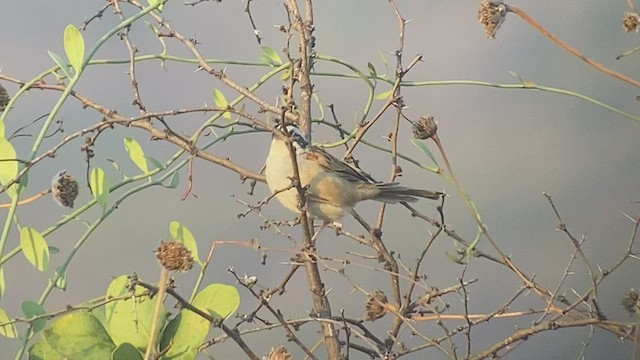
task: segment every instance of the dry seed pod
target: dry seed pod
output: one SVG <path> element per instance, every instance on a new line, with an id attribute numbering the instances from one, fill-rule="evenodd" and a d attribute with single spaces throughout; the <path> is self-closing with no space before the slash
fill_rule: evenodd
<path id="1" fill-rule="evenodd" d="M 478 12 L 478 21 L 484 26 L 487 37 L 494 39 L 497 31 L 504 21 L 508 10 L 508 6 L 499 0 L 495 1 L 483 0 L 480 5 L 480 8 Z"/>
<path id="2" fill-rule="evenodd" d="M 51 189 L 54 199 L 59 205 L 70 208 L 73 208 L 75 199 L 77 198 L 79 191 L 78 183 L 73 176 L 67 174 L 66 170 L 63 170 L 56 175 L 52 180 L 52 184 Z"/>
<path id="3" fill-rule="evenodd" d="M 267 355 L 267 360 L 293 360 L 293 357 L 289 351 L 283 346 L 280 346 L 276 348 L 272 348 L 268 356 Z"/>
<path id="4" fill-rule="evenodd" d="M 8 104 L 10 100 L 10 98 L 5 88 L 0 84 L 0 111 L 3 111 Z"/>
<path id="5" fill-rule="evenodd" d="M 163 267 L 170 271 L 174 270 L 187 271 L 191 269 L 193 265 L 193 258 L 190 252 L 181 242 L 171 241 L 169 242 L 162 242 L 156 251 L 156 255 Z"/>
<path id="6" fill-rule="evenodd" d="M 625 15 L 623 19 L 623 29 L 624 27 L 625 32 L 629 33 L 630 32 L 634 32 L 638 33 L 640 30 L 640 16 L 638 13 L 634 12 L 625 12 Z"/>

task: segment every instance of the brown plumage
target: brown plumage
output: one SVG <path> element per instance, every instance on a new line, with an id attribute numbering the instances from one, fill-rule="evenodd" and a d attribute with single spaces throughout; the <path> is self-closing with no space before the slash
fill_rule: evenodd
<path id="1" fill-rule="evenodd" d="M 408 188 L 397 183 L 378 183 L 368 175 L 338 159 L 322 149 L 307 144 L 301 137 L 299 142 L 295 145 L 297 162 L 302 186 L 307 188 L 306 192 L 307 202 L 306 207 L 309 214 L 313 217 L 329 222 L 337 221 L 349 212 L 358 202 L 370 199 L 387 203 L 410 202 L 416 202 L 418 198 L 439 199 L 442 193 Z M 267 160 L 266 175 L 267 182 L 272 193 L 290 187 L 293 170 L 288 149 L 284 141 L 274 135 Z M 276 198 L 286 207 L 292 211 L 299 213 L 299 209 L 296 189 L 292 188 L 276 194 Z M 295 128 L 289 127 L 289 131 L 299 131 Z"/>

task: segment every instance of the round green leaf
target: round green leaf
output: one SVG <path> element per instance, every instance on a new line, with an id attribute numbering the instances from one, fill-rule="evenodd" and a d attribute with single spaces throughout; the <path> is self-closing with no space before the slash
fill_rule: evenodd
<path id="1" fill-rule="evenodd" d="M 64 358 L 52 348 L 42 339 L 29 348 L 28 352 L 29 356 L 29 360 L 64 360 Z"/>
<path id="2" fill-rule="evenodd" d="M 112 360 L 142 360 L 143 356 L 139 350 L 132 345 L 128 343 L 123 343 L 118 346 L 112 355 Z"/>
<path id="3" fill-rule="evenodd" d="M 65 28 L 64 37 L 64 47 L 65 51 L 70 63 L 76 72 L 76 76 L 81 70 L 82 65 L 84 58 L 85 46 L 83 37 L 80 31 L 77 27 L 71 24 Z"/>
<path id="4" fill-rule="evenodd" d="M 164 350 L 167 346 L 171 345 L 168 352 L 163 359 L 180 360 L 191 360 L 195 359 L 199 347 L 205 339 L 210 329 L 210 322 L 197 314 L 187 309 L 183 309 L 176 317 L 169 322 L 164 332 L 160 347 Z M 236 288 L 232 286 L 223 284 L 212 284 L 197 294 L 192 304 L 204 312 L 212 315 L 213 317 L 223 319 L 235 312 L 239 306 L 239 294 Z"/>
<path id="5" fill-rule="evenodd" d="M 148 297 L 138 297 L 133 299 L 129 298 L 126 300 L 118 300 L 107 303 L 105 307 L 105 325 L 114 343 L 117 345 L 128 343 L 139 349 L 146 349 L 153 320 L 155 303 L 156 300 Z M 128 288 L 128 277 L 124 275 L 113 280 L 109 286 L 106 299 L 121 298 L 131 294 Z M 157 331 L 163 328 L 166 317 L 166 310 L 162 306 L 159 316 L 159 324 Z M 142 293 L 146 291 L 143 287 L 136 287 L 136 293 Z"/>
<path id="6" fill-rule="evenodd" d="M 194 360 L 197 355 L 198 349 L 205 339 L 210 329 L 210 324 L 207 320 L 196 314 L 188 310 L 182 310 L 169 322 L 163 333 L 162 339 L 160 343 L 160 348 L 164 349 L 169 348 L 162 360 Z"/>
<path id="7" fill-rule="evenodd" d="M 42 336 L 49 346 L 62 355 L 70 359 L 99 360 L 110 359 L 115 346 L 101 323 L 91 314 L 87 312 L 81 311 L 71 313 L 62 317 L 55 321 L 49 329 L 43 331 Z"/>
<path id="8" fill-rule="evenodd" d="M 26 318 L 30 318 L 46 314 L 46 312 L 43 306 L 33 301 L 28 300 L 23 302 L 21 306 L 23 313 Z M 45 318 L 41 318 L 32 322 L 34 332 L 39 332 L 45 328 L 47 320 Z"/>
<path id="9" fill-rule="evenodd" d="M 20 240 L 22 252 L 30 263 L 39 270 L 43 272 L 48 269 L 49 263 L 49 249 L 45 238 L 35 229 L 27 227 L 23 227 L 20 231 Z"/>
<path id="10" fill-rule="evenodd" d="M 207 312 L 213 316 L 221 319 L 225 319 L 235 312 L 238 308 L 240 304 L 240 296 L 238 291 L 234 286 L 223 284 L 211 284 L 196 295 L 193 305 L 201 309 L 206 309 Z"/>

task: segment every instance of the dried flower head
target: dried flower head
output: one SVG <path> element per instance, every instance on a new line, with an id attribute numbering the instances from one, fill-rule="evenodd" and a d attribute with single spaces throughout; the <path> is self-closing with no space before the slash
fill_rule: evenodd
<path id="1" fill-rule="evenodd" d="M 432 115 L 427 115 L 421 117 L 419 121 L 412 122 L 413 127 L 412 130 L 414 138 L 419 139 L 428 139 L 435 135 L 437 131 L 437 124 L 434 119 Z"/>
<path id="2" fill-rule="evenodd" d="M 65 169 L 56 175 L 52 180 L 51 190 L 54 198 L 57 203 L 62 206 L 70 208 L 73 208 L 75 199 L 76 199 L 79 193 L 79 187 L 77 182 L 75 178 L 67 173 Z"/>
<path id="3" fill-rule="evenodd" d="M 385 309 L 383 305 L 389 301 L 386 296 L 381 290 L 377 290 L 371 293 L 367 301 L 366 306 L 367 318 L 372 321 L 380 318 L 385 315 Z"/>
<path id="4" fill-rule="evenodd" d="M 181 243 L 176 241 L 171 241 L 167 242 L 162 242 L 156 251 L 156 255 L 163 267 L 168 270 L 172 270 L 187 271 L 191 269 L 193 265 L 193 258 L 190 251 Z"/>
<path id="5" fill-rule="evenodd" d="M 3 111 L 6 107 L 8 104 L 10 100 L 10 98 L 5 88 L 0 84 L 0 111 Z"/>
<path id="6" fill-rule="evenodd" d="M 640 30 L 640 16 L 638 13 L 634 12 L 625 12 L 625 14 L 623 20 L 623 27 L 625 31 L 625 32 L 629 33 L 630 32 L 634 32 L 638 33 Z"/>
<path id="7" fill-rule="evenodd" d="M 622 301 L 622 305 L 629 314 L 640 314 L 640 294 L 637 290 L 632 288 L 625 296 Z"/>
<path id="8" fill-rule="evenodd" d="M 276 348 L 272 348 L 267 358 L 267 360 L 292 360 L 293 356 L 291 354 L 283 345 L 280 346 Z"/>
<path id="9" fill-rule="evenodd" d="M 480 8 L 478 12 L 478 21 L 484 26 L 486 34 L 490 38 L 494 38 L 497 31 L 504 21 L 509 8 L 500 0 L 495 1 L 483 0 L 480 5 Z"/>

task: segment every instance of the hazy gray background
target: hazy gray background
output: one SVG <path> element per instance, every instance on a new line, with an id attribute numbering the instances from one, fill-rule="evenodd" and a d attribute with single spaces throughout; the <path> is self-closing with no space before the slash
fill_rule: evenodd
<path id="1" fill-rule="evenodd" d="M 571 231 L 588 236 L 584 249 L 592 263 L 608 269 L 624 252 L 632 225 L 621 212 L 636 216 L 640 197 L 640 124 L 575 98 L 535 91 L 507 90 L 474 86 L 434 86 L 402 89 L 409 115 L 433 114 L 439 122 L 439 133 L 459 180 L 475 201 L 491 234 L 515 262 L 547 288 L 554 288 L 571 256 L 572 245 L 555 229 L 557 222 L 541 192 L 551 193 Z M 197 238 L 204 257 L 212 240 L 244 240 L 255 237 L 268 247 L 290 247 L 288 240 L 260 228 L 261 219 L 253 215 L 237 221 L 235 214 L 245 209 L 235 199 L 256 203 L 268 193 L 265 184 L 258 184 L 255 196 L 247 195 L 248 186 L 239 184 L 238 175 L 200 160 L 195 162 L 194 197 L 180 201 L 187 182 L 183 171 L 181 187 L 174 191 L 156 188 L 132 196 L 96 231 L 69 268 L 68 292 L 55 292 L 45 306 L 50 312 L 103 294 L 113 276 L 135 272 L 148 281 L 156 281 L 158 270 L 152 251 L 160 239 L 168 239 L 168 222 L 178 219 L 190 228 Z M 405 63 L 421 52 L 425 60 L 407 75 L 409 80 L 477 80 L 501 83 L 515 83 L 508 70 L 538 84 L 580 92 L 630 113 L 638 114 L 637 89 L 605 75 L 556 47 L 511 13 L 493 41 L 488 40 L 476 19 L 478 1 L 399 1 L 400 11 L 411 20 L 406 29 Z M 79 25 L 101 7 L 104 1 L 4 1 L 0 11 L 0 67 L 4 73 L 27 81 L 53 64 L 46 49 L 63 55 L 62 34 L 67 23 Z M 378 52 L 386 54 L 392 73 L 395 59 L 388 54 L 397 48 L 397 22 L 387 1 L 352 1 L 328 0 L 315 2 L 317 53 L 335 56 L 366 70 L 367 61 L 374 63 L 379 73 L 385 72 Z M 514 2 L 563 39 L 600 62 L 632 77 L 638 76 L 637 55 L 615 61 L 617 55 L 638 45 L 637 34 L 625 34 L 620 25 L 626 2 L 586 0 L 579 3 L 550 1 Z M 245 2 L 227 0 L 191 8 L 173 0 L 163 13 L 182 34 L 195 37 L 205 58 L 257 61 L 260 51 L 243 10 Z M 138 77 L 144 102 L 150 110 L 163 110 L 212 104 L 212 88 L 221 88 L 230 100 L 236 95 L 190 64 L 166 63 L 167 72 L 156 62 L 139 63 Z M 76 88 L 95 101 L 134 117 L 126 65 L 89 67 Z M 239 273 L 258 274 L 263 286 L 274 286 L 288 269 L 276 262 L 288 260 L 288 255 L 270 254 L 268 267 L 259 266 L 259 254 L 247 249 L 219 248 L 206 281 L 234 283 L 225 270 L 232 265 Z M 100 137 L 92 164 L 104 168 L 114 184 L 120 177 L 105 159 L 116 159 L 129 176 L 137 173 L 122 145 L 122 136 L 136 136 L 148 153 L 161 160 L 177 151 L 169 144 L 148 142 L 148 135 L 138 130 L 118 128 Z M 470 289 L 471 312 L 488 312 L 502 304 L 521 283 L 487 262 L 473 259 L 468 276 L 482 279 Z M 533 338 L 510 355 L 512 359 L 576 358 L 589 333 L 586 329 L 553 331 Z M 315 78 L 316 90 L 324 104 L 335 104 L 337 114 L 349 129 L 365 104 L 366 89 L 358 80 Z M 1 306 L 14 316 L 20 315 L 20 302 L 37 299 L 47 280 L 19 256 L 4 267 L 8 286 Z M 395 206 L 389 212 L 385 227 L 384 242 L 410 264 L 423 245 L 426 227 Z M 413 186 L 445 190 L 452 195 L 447 206 L 447 223 L 468 240 L 475 236 L 475 226 L 453 189 L 438 177 L 405 163 L 402 182 Z M 85 171 L 80 139 L 58 153 L 58 157 L 39 164 L 30 175 L 30 194 L 47 187 L 53 174 L 65 168 L 81 180 Z M 210 151 L 258 171 L 267 155 L 269 133 L 234 138 Z M 638 261 L 628 263 L 600 288 L 604 312 L 613 320 L 629 320 L 619 303 L 627 288 L 640 286 Z M 444 287 L 456 284 L 461 268 L 447 260 L 443 253 L 454 249 L 451 241 L 443 236 L 431 251 L 424 268 L 430 285 Z M 263 43 L 279 51 L 284 40 L 273 25 L 286 23 L 280 0 L 254 0 L 252 12 L 265 39 Z M 18 101 L 6 124 L 9 133 L 50 110 L 58 95 L 35 90 Z M 43 231 L 69 212 L 47 199 L 18 209 L 20 223 Z M 325 282 L 335 287 L 331 297 L 333 310 L 343 309 L 354 317 L 362 316 L 364 297 L 358 293 L 342 298 L 351 288 L 343 279 L 327 271 Z M 276 304 L 290 311 L 286 316 L 305 316 L 311 304 L 301 272 Z M 588 358 L 629 358 L 630 346 L 598 330 L 587 352 Z M 101 117 L 69 100 L 61 113 L 68 134 L 98 121 Z M 475 330 L 477 351 L 514 332 L 514 321 L 496 320 Z M 58 265 L 86 227 L 75 221 L 48 237 L 49 242 L 63 250 L 51 263 Z M 357 243 L 325 233 L 318 247 L 328 257 L 347 258 L 346 251 L 365 252 Z M 356 153 L 363 167 L 382 180 L 389 175 L 388 157 L 361 146 Z M 130 36 L 142 54 L 162 51 L 144 24 L 138 23 Z M 366 289 L 388 289 L 388 279 L 378 272 L 349 268 Z M 267 68 L 228 66 L 227 74 L 246 86 L 254 83 Z M 259 354 L 283 342 L 283 335 L 274 331 L 246 338 Z M 119 21 L 110 13 L 85 31 L 87 48 Z M 114 37 L 96 54 L 97 59 L 129 57 L 125 45 Z M 370 138 L 383 145 L 393 119 L 390 112 L 374 128 Z M 405 126 L 400 150 L 426 163 L 428 159 L 409 143 L 410 130 Z M 580 264 L 568 284 L 583 292 L 590 284 Z M 180 118 L 175 126 L 186 131 L 196 128 L 209 115 Z M 271 218 L 293 218 L 281 205 L 272 202 L 263 212 Z M 219 359 L 238 353 L 236 345 L 228 343 L 211 350 Z M 274 81 L 258 93 L 271 101 L 278 95 L 280 82 Z M 373 223 L 378 206 L 365 202 L 357 207 Z M 27 155 L 33 138 L 19 138 L 13 142 L 23 156 Z M 177 277 L 186 294 L 196 276 L 195 272 Z M 242 311 L 254 309 L 255 301 L 241 289 Z M 0 339 L 0 347 L 12 353 L 18 342 Z M 171 54 L 189 56 L 184 49 L 169 40 Z M 419 202 L 418 208 L 435 216 L 433 203 Z M 316 71 L 347 71 L 319 62 Z M 84 186 L 77 205 L 92 198 Z M 373 326 L 383 336 L 387 318 Z M 350 218 L 345 220 L 346 229 L 360 233 Z M 82 217 L 92 222 L 98 214 L 97 209 Z M 315 141 L 336 140 L 317 133 Z M 11 95 L 18 87 L 3 82 Z M 17 245 L 17 236 L 11 237 L 9 249 Z M 524 328 L 532 318 L 515 322 Z M 49 146 L 60 141 L 60 137 L 46 141 Z M 521 301 L 513 309 L 527 309 Z M 304 339 L 312 344 L 314 333 Z M 438 328 L 426 334 L 440 335 Z M 383 104 L 377 100 L 373 113 Z M 531 295 L 532 305 L 541 306 Z"/>

